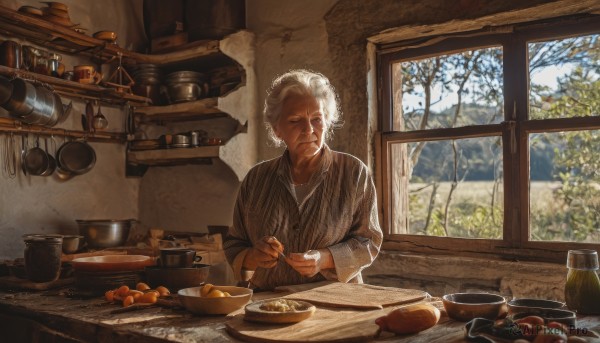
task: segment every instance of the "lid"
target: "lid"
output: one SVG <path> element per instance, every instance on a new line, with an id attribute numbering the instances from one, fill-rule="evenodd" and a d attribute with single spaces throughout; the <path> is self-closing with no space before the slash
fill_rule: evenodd
<path id="1" fill-rule="evenodd" d="M 62 235 L 58 235 L 46 234 L 48 235 L 40 234 L 24 234 L 23 237 L 25 243 L 46 244 L 62 244 L 62 239 L 63 241 Z"/>
<path id="2" fill-rule="evenodd" d="M 595 250 L 585 249 L 579 250 L 569 250 L 567 258 L 567 267 L 570 268 L 584 270 L 598 270 L 599 268 L 598 254 Z"/>

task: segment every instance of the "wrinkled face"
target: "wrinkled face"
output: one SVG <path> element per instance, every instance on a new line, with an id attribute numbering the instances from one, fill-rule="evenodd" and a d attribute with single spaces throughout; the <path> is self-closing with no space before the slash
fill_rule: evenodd
<path id="1" fill-rule="evenodd" d="M 311 157 L 319 153 L 323 146 L 326 129 L 322 107 L 318 101 L 313 96 L 292 94 L 284 101 L 281 114 L 278 122 L 274 129 L 275 133 L 280 139 L 284 141 L 292 156 L 305 157 Z"/>

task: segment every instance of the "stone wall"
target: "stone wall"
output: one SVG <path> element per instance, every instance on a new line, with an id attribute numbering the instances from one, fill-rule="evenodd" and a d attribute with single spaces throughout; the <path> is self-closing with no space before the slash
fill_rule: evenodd
<path id="1" fill-rule="evenodd" d="M 525 297 L 564 300 L 564 288 L 567 271 L 565 265 L 514 261 L 491 260 L 476 258 L 436 255 L 415 255 L 384 251 L 378 257 L 371 267 L 367 268 L 364 274 L 367 283 L 406 288 L 416 288 L 425 290 L 433 296 L 441 296 L 448 293 L 479 291 L 495 293 L 510 297 L 521 298 Z"/>

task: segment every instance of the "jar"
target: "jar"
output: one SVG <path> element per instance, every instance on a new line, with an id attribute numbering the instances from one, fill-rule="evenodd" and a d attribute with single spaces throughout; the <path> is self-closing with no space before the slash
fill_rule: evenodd
<path id="1" fill-rule="evenodd" d="M 55 77 L 59 77 L 59 64 L 61 60 L 61 55 L 60 55 L 52 53 L 48 55 L 47 64 L 47 68 L 49 75 Z"/>
<path id="2" fill-rule="evenodd" d="M 25 263 L 25 267 L 28 279 L 35 282 L 50 282 L 58 279 L 60 275 L 61 265 L 62 243 L 62 236 L 56 235 L 24 235 L 25 246 L 24 257 Z"/>
<path id="3" fill-rule="evenodd" d="M 20 69 L 21 67 L 21 61 L 22 57 L 21 50 L 21 45 L 15 41 L 7 40 L 0 44 L 0 64 L 4 65 L 11 68 Z"/>
<path id="4" fill-rule="evenodd" d="M 592 250 L 583 249 L 581 250 L 569 250 L 567 260 L 568 273 L 565 288 L 565 300 L 568 308 L 581 314 L 600 314 L 600 279 L 596 271 L 599 269 L 598 255 L 596 251 Z"/>

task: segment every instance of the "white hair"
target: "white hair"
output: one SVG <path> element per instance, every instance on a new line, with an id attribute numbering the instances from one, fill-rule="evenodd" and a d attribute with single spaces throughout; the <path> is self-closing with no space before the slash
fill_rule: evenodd
<path id="1" fill-rule="evenodd" d="M 291 70 L 275 78 L 267 92 L 264 109 L 263 113 L 267 130 L 272 141 L 278 146 L 282 145 L 282 141 L 276 135 L 274 129 L 280 119 L 283 102 L 291 95 L 309 95 L 314 97 L 321 106 L 323 110 L 324 121 L 326 128 L 325 138 L 328 139 L 332 134 L 334 128 L 340 125 L 341 112 L 339 108 L 339 103 L 338 96 L 327 77 L 320 73 L 302 69 L 297 70 Z"/>

